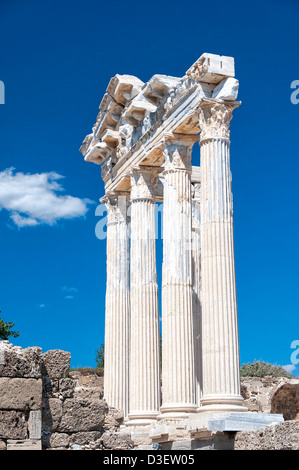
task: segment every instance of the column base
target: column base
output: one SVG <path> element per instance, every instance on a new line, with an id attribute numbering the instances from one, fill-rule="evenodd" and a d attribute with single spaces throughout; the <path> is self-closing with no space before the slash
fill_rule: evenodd
<path id="1" fill-rule="evenodd" d="M 245 412 L 249 410 L 243 405 L 244 400 L 241 395 L 234 395 L 230 396 L 224 395 L 212 395 L 210 396 L 203 396 L 200 401 L 200 405 L 197 409 L 198 414 L 199 413 L 207 411 L 224 412 L 236 411 L 237 412 Z"/>
<path id="2" fill-rule="evenodd" d="M 197 410 L 197 405 L 191 404 L 165 404 L 167 405 L 162 405 L 160 408 L 160 413 L 157 419 L 159 420 L 164 419 L 181 419 L 188 418 L 189 415 L 196 412 Z"/>
<path id="3" fill-rule="evenodd" d="M 145 426 L 154 423 L 157 419 L 159 412 L 132 412 L 134 413 L 129 413 L 126 422 L 125 421 L 126 426 Z"/>

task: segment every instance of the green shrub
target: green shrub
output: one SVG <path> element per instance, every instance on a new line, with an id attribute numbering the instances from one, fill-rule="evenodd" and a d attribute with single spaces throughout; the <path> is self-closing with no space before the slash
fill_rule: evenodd
<path id="1" fill-rule="evenodd" d="M 276 366 L 269 363 L 266 363 L 260 360 L 258 361 L 256 360 L 252 363 L 245 364 L 244 362 L 240 370 L 241 374 L 241 377 L 263 377 L 267 376 L 278 377 L 284 377 L 291 378 L 292 374 L 288 372 L 281 366 Z"/>

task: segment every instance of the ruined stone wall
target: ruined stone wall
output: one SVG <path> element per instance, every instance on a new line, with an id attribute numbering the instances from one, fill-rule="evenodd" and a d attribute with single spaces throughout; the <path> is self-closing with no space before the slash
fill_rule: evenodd
<path id="1" fill-rule="evenodd" d="M 0 341 L 0 450 L 32 450 L 97 449 L 130 449 L 133 445 L 129 431 L 123 427 L 123 413 L 108 407 L 103 397 L 103 378 L 92 372 L 85 371 L 69 371 L 71 356 L 69 352 L 58 350 L 51 350 L 43 353 L 40 347 L 23 348 L 14 346 L 7 341 Z M 272 426 L 268 426 L 264 431 L 237 432 L 234 438 L 234 449 L 262 449 L 299 448 L 299 379 L 275 378 L 271 377 L 259 378 L 244 377 L 242 381 L 242 394 L 249 411 L 257 411 L 263 413 L 282 413 L 286 422 Z"/>
<path id="2" fill-rule="evenodd" d="M 81 449 L 126 448 L 130 447 L 130 441 L 127 435 L 118 432 L 123 420 L 123 414 L 116 410 L 109 409 L 103 398 L 103 378 L 95 375 L 86 376 L 75 373 L 68 373 L 70 365 L 71 356 L 69 352 L 58 350 L 52 350 L 42 353 L 41 348 L 31 347 L 24 349 L 15 346 L 3 340 L 0 344 L 0 450 L 7 450 Z"/>
<path id="3" fill-rule="evenodd" d="M 252 412 L 272 413 L 283 414 L 284 420 L 293 420 L 299 418 L 299 379 L 297 378 L 290 379 L 285 377 L 241 377 L 241 392 L 244 399 L 244 405 Z"/>
<path id="4" fill-rule="evenodd" d="M 234 450 L 299 450 L 299 420 L 293 420 L 267 426 L 265 429 L 245 432 L 236 432 L 234 440 Z"/>

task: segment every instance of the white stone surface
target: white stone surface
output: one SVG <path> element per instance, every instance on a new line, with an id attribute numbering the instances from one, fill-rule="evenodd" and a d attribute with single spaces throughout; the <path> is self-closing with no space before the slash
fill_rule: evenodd
<path id="1" fill-rule="evenodd" d="M 240 367 L 236 291 L 234 255 L 233 220 L 233 206 L 231 184 L 229 138 L 229 124 L 232 117 L 232 109 L 226 105 L 212 103 L 202 108 L 200 113 L 201 137 L 201 225 L 202 247 L 201 257 L 202 281 L 202 372 L 203 392 L 200 411 L 212 409 L 220 409 L 237 410 L 242 407 L 243 400 L 240 393 Z"/>
<path id="2" fill-rule="evenodd" d="M 202 350 L 201 337 L 201 239 L 200 216 L 200 182 L 192 184 L 192 247 L 192 270 L 193 292 L 193 314 L 194 336 L 194 369 L 196 393 L 196 402 L 199 406 L 202 390 L 202 359 L 201 348 Z M 200 171 L 194 172 L 194 167 L 192 167 L 193 178 L 195 177 L 194 173 L 197 173 L 197 181 L 199 181 L 199 177 Z"/>
<path id="3" fill-rule="evenodd" d="M 221 56 L 213 54 L 204 53 L 190 68 L 186 73 L 192 80 L 205 82 L 212 83 L 218 83 L 226 76 L 230 77 L 234 77 L 234 58 L 226 56 Z"/>
<path id="4" fill-rule="evenodd" d="M 31 450 L 42 450 L 42 447 L 41 440 L 33 439 L 27 439 L 25 440 L 8 440 L 7 443 L 7 450 L 10 451 L 15 451 L 22 450 L 20 451 Z"/>
<path id="5" fill-rule="evenodd" d="M 29 438 L 32 439 L 41 439 L 41 432 L 42 421 L 41 410 L 37 410 L 35 411 L 30 411 L 29 416 Z"/>
<path id="6" fill-rule="evenodd" d="M 191 151 L 195 140 L 194 136 L 185 136 L 181 138 L 175 136 L 170 138 L 164 149 L 165 162 L 163 175 L 165 182 L 164 188 L 163 243 L 162 292 L 162 394 L 163 400 L 161 408 L 162 414 L 174 418 L 196 410 L 196 393 L 194 356 L 195 345 L 192 303 L 193 297 L 191 245 L 192 237 L 191 173 Z"/>
<path id="7" fill-rule="evenodd" d="M 237 99 L 238 95 L 239 86 L 239 82 L 236 78 L 228 77 L 220 82 L 215 88 L 213 92 L 212 98 L 215 99 L 223 100 L 228 101 L 233 101 Z"/>
<path id="8" fill-rule="evenodd" d="M 154 212 L 155 206 L 154 190 L 158 180 L 158 173 L 145 167 L 132 170 L 131 178 L 131 322 L 130 345 L 130 386 L 129 419 L 128 425 L 146 424 L 157 417 L 160 403 L 160 367 L 159 350 L 160 346 L 159 325 L 159 312 L 156 264 L 155 231 L 155 216 Z"/>
<path id="9" fill-rule="evenodd" d="M 104 397 L 110 406 L 124 411 L 124 415 L 127 416 L 129 403 L 129 338 L 130 304 L 129 275 L 129 240 L 127 210 L 127 198 L 123 196 L 106 197 L 106 204 L 108 212 L 107 235 L 107 277 L 106 300 L 105 333 L 105 357 L 104 380 Z"/>
<path id="10" fill-rule="evenodd" d="M 267 426 L 272 424 L 279 423 L 284 421 L 283 415 L 279 414 L 255 413 L 249 412 L 247 413 L 233 413 L 219 414 L 213 417 L 209 420 L 208 427 L 209 431 L 250 431 L 254 430 L 263 429 Z"/>

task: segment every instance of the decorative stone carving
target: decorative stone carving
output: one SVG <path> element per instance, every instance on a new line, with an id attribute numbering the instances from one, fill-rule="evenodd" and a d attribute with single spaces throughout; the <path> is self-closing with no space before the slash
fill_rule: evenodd
<path id="1" fill-rule="evenodd" d="M 144 84 L 141 80 L 136 77 L 129 75 L 117 75 L 111 79 L 109 84 L 107 88 L 107 92 L 119 103 L 126 105 L 128 101 L 132 100 L 140 91 Z"/>
<path id="2" fill-rule="evenodd" d="M 199 81 L 204 82 L 217 84 L 225 77 L 234 77 L 234 60 L 232 57 L 222 56 L 217 56 L 219 55 L 205 53 L 194 63 L 186 73 L 189 78 L 195 81 Z"/>
<path id="3" fill-rule="evenodd" d="M 201 130 L 201 141 L 208 139 L 216 138 L 229 139 L 230 133 L 229 128 L 230 122 L 232 118 L 232 111 L 233 107 L 228 105 L 215 102 L 204 102 L 202 106 L 199 111 L 199 123 Z"/>
<path id="4" fill-rule="evenodd" d="M 141 199 L 148 199 L 154 202 L 155 192 L 155 188 L 157 184 L 159 176 L 159 171 L 152 169 L 153 168 L 143 166 L 142 168 L 140 167 L 133 168 L 131 174 L 131 201 Z"/>

